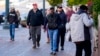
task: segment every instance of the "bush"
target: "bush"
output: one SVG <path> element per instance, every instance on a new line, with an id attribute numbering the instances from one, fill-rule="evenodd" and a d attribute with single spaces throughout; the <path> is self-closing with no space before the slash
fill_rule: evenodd
<path id="1" fill-rule="evenodd" d="M 95 12 L 93 12 L 94 24 L 97 29 L 98 26 L 98 14 Z"/>
<path id="2" fill-rule="evenodd" d="M 94 16 L 95 26 L 98 27 L 98 14 L 100 14 L 100 0 L 93 0 L 93 6 Z"/>

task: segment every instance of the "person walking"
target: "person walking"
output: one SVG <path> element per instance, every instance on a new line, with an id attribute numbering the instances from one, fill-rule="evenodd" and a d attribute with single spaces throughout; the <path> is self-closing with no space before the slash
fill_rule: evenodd
<path id="1" fill-rule="evenodd" d="M 67 18 L 67 22 L 71 22 L 70 21 L 72 14 L 76 13 L 74 12 L 72 7 L 70 6 L 68 6 L 67 9 L 66 14 Z M 68 40 L 71 41 L 71 37 L 70 35 Z"/>
<path id="2" fill-rule="evenodd" d="M 47 33 L 47 43 L 50 43 L 50 38 L 48 32 L 48 27 L 46 27 Z M 47 8 L 46 13 L 46 18 L 47 16 L 48 15 L 51 13 L 49 8 L 48 10 Z"/>
<path id="3" fill-rule="evenodd" d="M 58 30 L 58 35 L 57 46 L 58 46 L 56 51 L 60 50 L 59 49 L 59 43 L 60 41 L 61 50 L 64 50 L 64 46 L 65 36 L 66 30 L 65 25 L 67 21 L 67 20 L 66 16 L 67 18 L 66 13 L 65 15 L 63 8 L 62 10 L 62 6 L 58 6 L 57 9 L 57 13 L 60 17 L 61 22 L 60 20 L 61 23 L 60 26 Z"/>
<path id="4" fill-rule="evenodd" d="M 66 14 L 67 16 L 67 22 L 71 21 L 70 20 L 70 16 L 71 17 L 73 13 L 75 13 L 70 5 L 69 7 L 68 5 Z"/>
<path id="5" fill-rule="evenodd" d="M 33 9 L 29 11 L 29 13 L 27 19 L 27 23 L 28 27 L 31 27 L 29 28 L 31 36 L 33 43 L 33 47 L 35 50 L 35 48 L 40 46 L 41 32 L 41 27 L 44 23 L 44 19 L 42 13 L 38 8 L 38 5 L 35 3 L 33 3 Z"/>
<path id="6" fill-rule="evenodd" d="M 8 16 L 8 21 L 10 25 L 10 38 L 11 36 L 10 40 L 13 41 L 14 41 L 15 33 L 15 23 L 18 19 L 15 9 L 16 8 L 11 8 L 11 9 Z"/>
<path id="7" fill-rule="evenodd" d="M 46 30 L 46 24 L 48 27 L 48 33 L 50 38 L 51 46 L 51 55 L 56 55 L 57 44 L 58 32 L 58 28 L 60 23 L 60 19 L 58 18 L 60 18 L 58 14 L 54 12 L 56 11 L 55 10 L 54 7 L 51 7 L 50 10 L 51 13 L 47 15 L 47 19 L 45 20 L 46 22 L 45 23 L 45 27 L 44 27 Z"/>
<path id="8" fill-rule="evenodd" d="M 28 25 L 29 31 L 29 36 L 28 40 L 29 40 L 33 39 L 31 38 L 31 34 L 30 25 Z"/>
<path id="9" fill-rule="evenodd" d="M 72 43 L 73 42 L 74 42 L 76 46 L 76 55 L 74 56 L 82 56 L 82 50 L 84 50 L 85 54 L 85 56 L 91 56 L 91 51 L 92 53 L 91 48 L 91 41 L 90 28 L 91 28 L 93 24 L 93 20 L 89 17 L 87 13 L 88 9 L 85 5 L 81 5 L 79 8 L 79 10 L 76 14 L 72 14 L 70 21 L 67 25 L 66 28 L 67 32 L 69 29 L 71 32 Z"/>
<path id="10" fill-rule="evenodd" d="M 18 18 L 18 22 L 17 20 L 15 24 L 17 25 L 14 27 L 19 28 L 20 21 L 21 19 L 19 10 L 16 11 L 16 13 Z"/>

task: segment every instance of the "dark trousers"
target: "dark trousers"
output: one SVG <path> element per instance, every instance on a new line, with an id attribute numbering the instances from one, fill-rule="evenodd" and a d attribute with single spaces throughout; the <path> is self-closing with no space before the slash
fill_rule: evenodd
<path id="1" fill-rule="evenodd" d="M 19 22 L 15 22 L 15 28 L 19 28 Z"/>
<path id="2" fill-rule="evenodd" d="M 29 38 L 31 38 L 31 30 L 29 25 Z"/>
<path id="3" fill-rule="evenodd" d="M 61 47 L 64 47 L 65 37 L 65 32 L 66 32 L 65 28 L 61 28 L 58 30 L 58 34 L 57 43 L 57 51 L 59 48 L 59 43 Z"/>
<path id="4" fill-rule="evenodd" d="M 33 43 L 34 46 L 36 46 L 36 43 L 39 43 L 41 38 L 41 26 L 34 26 L 36 27 L 30 26 L 30 32 Z"/>
<path id="5" fill-rule="evenodd" d="M 82 41 L 84 42 L 79 42 L 75 43 L 76 45 L 76 56 L 82 56 L 82 52 L 84 49 L 85 55 L 86 56 L 91 56 L 91 41 Z"/>

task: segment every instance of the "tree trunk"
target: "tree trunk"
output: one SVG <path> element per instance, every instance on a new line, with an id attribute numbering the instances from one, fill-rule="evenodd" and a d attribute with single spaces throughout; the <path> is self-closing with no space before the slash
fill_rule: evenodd
<path id="1" fill-rule="evenodd" d="M 98 17 L 98 36 L 97 40 L 95 44 L 97 44 L 97 47 L 95 48 L 92 56 L 100 56 L 100 14 Z"/>
<path id="2" fill-rule="evenodd" d="M 98 19 L 99 23 L 98 21 L 98 27 L 99 31 L 98 34 L 99 38 L 98 45 L 98 56 L 100 56 L 100 16 L 99 14 Z"/>

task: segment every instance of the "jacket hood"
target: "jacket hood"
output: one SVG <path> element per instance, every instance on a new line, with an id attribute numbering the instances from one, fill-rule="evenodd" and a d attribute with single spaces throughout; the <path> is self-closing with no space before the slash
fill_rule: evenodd
<path id="1" fill-rule="evenodd" d="M 80 19 L 82 15 L 80 14 L 85 13 L 87 13 L 85 11 L 80 9 L 76 14 L 73 14 L 73 17 L 75 21 L 79 20 Z"/>
<path id="2" fill-rule="evenodd" d="M 78 21 L 81 17 L 81 15 L 79 14 L 72 14 L 73 18 L 73 20 Z"/>
<path id="3" fill-rule="evenodd" d="M 81 9 L 76 13 L 78 14 L 87 13 L 83 10 Z"/>

